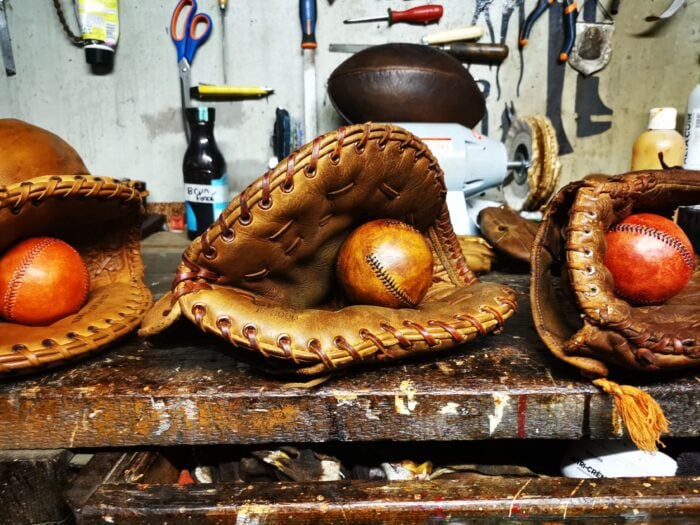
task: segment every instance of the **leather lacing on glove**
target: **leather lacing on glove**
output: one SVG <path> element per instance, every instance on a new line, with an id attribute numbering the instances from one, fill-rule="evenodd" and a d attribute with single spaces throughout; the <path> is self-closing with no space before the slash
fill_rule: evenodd
<path id="1" fill-rule="evenodd" d="M 438 163 L 425 144 L 404 129 L 388 125 L 368 124 L 345 127 L 317 138 L 289 156 L 239 194 L 215 222 L 185 251 L 170 293 L 163 297 L 148 315 L 139 333 L 149 336 L 164 330 L 182 315 L 205 331 L 265 358 L 268 368 L 308 375 L 322 374 L 365 362 L 391 360 L 423 352 L 444 350 L 499 329 L 516 309 L 514 292 L 504 285 L 480 282 L 467 266 L 445 204 L 446 189 Z M 346 303 L 335 280 L 335 264 L 342 241 L 360 224 L 380 217 L 405 221 L 426 235 L 434 254 L 435 264 L 432 287 L 418 308 L 396 309 Z"/>
<path id="2" fill-rule="evenodd" d="M 614 397 L 616 408 L 626 425 L 629 434 L 640 449 L 655 450 L 662 434 L 668 431 L 668 424 L 659 405 L 643 390 L 630 386 L 621 386 L 608 379 L 609 365 L 643 372 L 654 372 L 698 366 L 700 361 L 700 271 L 698 264 L 690 281 L 679 294 L 662 304 L 651 306 L 634 306 L 614 294 L 614 281 L 604 262 L 606 246 L 605 235 L 611 226 L 633 213 L 648 212 L 671 217 L 677 206 L 700 204 L 700 172 L 677 169 L 634 172 L 614 177 L 592 176 L 564 187 L 548 207 L 536 237 L 531 259 L 532 271 L 531 301 L 536 328 L 546 344 L 556 356 L 577 367 L 599 387 Z"/>

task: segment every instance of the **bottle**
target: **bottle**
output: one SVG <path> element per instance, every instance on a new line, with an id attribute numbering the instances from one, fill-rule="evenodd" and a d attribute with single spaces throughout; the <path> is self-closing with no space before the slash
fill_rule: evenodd
<path id="1" fill-rule="evenodd" d="M 664 107 L 650 109 L 648 129 L 639 135 L 635 141 L 632 150 L 631 170 L 663 169 L 658 153 L 663 153 L 663 163 L 669 167 L 682 165 L 685 152 L 685 143 L 681 134 L 675 130 L 677 113 L 675 108 Z"/>
<path id="2" fill-rule="evenodd" d="M 686 148 L 685 160 L 683 165 L 685 169 L 694 170 L 700 170 L 700 84 L 697 84 L 691 92 L 688 99 L 686 118 L 684 133 Z M 679 226 L 686 232 L 691 242 L 696 253 L 700 253 L 700 204 L 692 206 L 679 206 L 677 220 Z"/>
<path id="3" fill-rule="evenodd" d="M 185 187 L 185 201 L 187 232 L 189 239 L 194 239 L 206 230 L 226 207 L 229 201 L 226 162 L 216 143 L 213 132 L 215 117 L 215 109 L 206 107 L 186 108 L 186 114 L 191 134 L 190 141 L 183 159 L 183 171 Z"/>
<path id="4" fill-rule="evenodd" d="M 700 170 L 700 84 L 697 84 L 691 92 L 688 99 L 686 121 L 684 131 L 684 136 L 686 148 L 686 152 L 683 166 L 685 169 Z"/>

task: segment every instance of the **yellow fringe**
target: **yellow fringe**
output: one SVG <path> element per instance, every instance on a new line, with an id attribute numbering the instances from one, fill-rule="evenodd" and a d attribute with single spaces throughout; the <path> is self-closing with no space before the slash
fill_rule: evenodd
<path id="1" fill-rule="evenodd" d="M 305 382 L 294 382 L 286 383 L 282 384 L 280 388 L 285 389 L 308 388 L 312 388 L 321 384 L 325 382 L 330 379 L 331 375 L 328 375 L 315 378 Z"/>
<path id="2" fill-rule="evenodd" d="M 613 397 L 616 409 L 622 418 L 631 439 L 640 450 L 649 451 L 658 451 L 657 445 L 664 446 L 660 439 L 661 435 L 668 432 L 668 423 L 660 406 L 649 394 L 637 388 L 626 385 L 620 385 L 607 379 L 602 378 L 593 380 L 594 384 Z"/>

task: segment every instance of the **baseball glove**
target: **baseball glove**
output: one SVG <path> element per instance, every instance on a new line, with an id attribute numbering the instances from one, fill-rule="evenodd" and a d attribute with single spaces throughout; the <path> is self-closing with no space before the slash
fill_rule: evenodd
<path id="1" fill-rule="evenodd" d="M 493 263 L 496 258 L 496 254 L 493 249 L 485 239 L 479 236 L 465 235 L 457 236 L 459 244 L 466 261 L 468 268 L 478 275 L 487 273 L 491 270 Z"/>
<path id="2" fill-rule="evenodd" d="M 387 125 L 368 124 L 349 126 L 319 137 L 297 150 L 235 197 L 218 219 L 185 250 L 171 289 L 146 316 L 139 334 L 149 336 L 162 331 L 182 315 L 207 332 L 265 359 L 264 368 L 308 375 L 323 374 L 365 362 L 394 359 L 425 352 L 444 350 L 498 329 L 515 312 L 515 293 L 506 286 L 480 282 L 467 266 L 451 224 L 445 202 L 446 190 L 441 169 L 425 144 L 404 129 Z M 337 256 L 344 239 L 359 225 L 381 217 L 410 223 L 427 237 L 434 253 L 433 285 L 417 308 L 395 309 L 377 306 L 349 305 L 342 300 L 334 275 Z"/>
<path id="3" fill-rule="evenodd" d="M 505 206 L 484 208 L 478 215 L 478 223 L 483 236 L 507 262 L 516 263 L 512 266 L 529 266 L 531 252 L 535 236 L 539 225 L 535 222 L 522 217 L 514 210 Z"/>
<path id="4" fill-rule="evenodd" d="M 661 434 L 667 430 L 667 423 L 659 407 L 651 397 L 640 389 L 618 385 L 606 379 L 610 371 L 607 365 L 644 372 L 652 372 L 696 366 L 700 363 L 700 273 L 697 267 L 691 280 L 679 294 L 662 305 L 635 307 L 614 295 L 612 278 L 604 263 L 606 248 L 605 235 L 610 226 L 633 213 L 648 212 L 670 217 L 678 206 L 700 203 L 700 171 L 671 170 L 639 171 L 614 177 L 592 176 L 564 187 L 548 206 L 536 237 L 531 259 L 531 301 L 536 329 L 549 348 L 557 357 L 579 368 L 601 388 L 614 396 L 616 407 L 626 424 L 628 433 L 640 449 L 655 450 Z"/>
<path id="5" fill-rule="evenodd" d="M 143 268 L 140 256 L 140 224 L 144 210 L 141 191 L 134 182 L 91 176 L 77 152 L 59 137 L 45 130 L 15 119 L 0 119 L 0 141 L 3 151 L 0 161 L 0 253 L 27 237 L 46 236 L 62 239 L 76 249 L 87 264 L 90 276 L 90 288 L 87 301 L 80 311 L 48 326 L 26 326 L 0 320 L 0 377 L 34 371 L 65 362 L 98 350 L 135 329 L 152 302 L 150 293 L 143 282 Z"/>

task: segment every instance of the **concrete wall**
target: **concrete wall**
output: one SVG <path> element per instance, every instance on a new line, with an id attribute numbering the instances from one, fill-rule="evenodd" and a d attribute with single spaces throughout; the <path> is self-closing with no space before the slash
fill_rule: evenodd
<path id="1" fill-rule="evenodd" d="M 49 129 L 65 138 L 80 152 L 92 173 L 147 181 L 153 202 L 182 201 L 181 163 L 186 143 L 181 122 L 179 87 L 174 48 L 169 38 L 169 21 L 176 0 L 122 1 L 120 6 L 121 36 L 113 72 L 96 76 L 84 61 L 84 51 L 71 45 L 60 26 L 52 2 L 45 0 L 5 0 L 18 75 L 9 78 L 0 69 L 0 117 L 20 118 Z M 599 75 L 601 101 L 614 112 L 610 129 L 601 135 L 578 138 L 575 99 L 578 72 L 563 65 L 562 121 L 574 152 L 563 156 L 562 183 L 595 171 L 613 173 L 627 170 L 632 141 L 645 128 L 648 108 L 661 105 L 676 107 L 682 115 L 688 93 L 700 78 L 700 2 L 691 0 L 669 21 L 656 25 L 643 21 L 644 16 L 662 12 L 671 0 L 623 0 L 615 21 L 612 61 Z M 231 190 L 238 191 L 262 173 L 272 152 L 270 140 L 277 105 L 285 107 L 295 116 L 303 118 L 302 67 L 297 1 L 290 0 L 230 0 L 225 22 L 228 84 L 273 86 L 275 94 L 266 99 L 213 103 L 217 111 L 216 137 L 229 165 Z M 384 14 L 386 8 L 403 9 L 420 4 L 416 1 L 336 0 L 331 6 L 327 0 L 318 0 L 317 50 L 319 134 L 343 124 L 326 96 L 325 83 L 332 70 L 350 55 L 328 52 L 328 43 L 417 42 L 425 33 L 470 25 L 476 0 L 442 0 L 446 12 L 439 24 L 426 27 L 398 24 L 390 27 L 382 23 L 343 25 L 343 18 Z M 471 66 L 473 77 L 490 81 L 493 89 L 487 102 L 490 137 L 500 139 L 500 116 L 507 102 L 512 101 L 519 115 L 546 112 L 547 15 L 537 23 L 524 54 L 525 68 L 520 97 L 514 88 L 520 71 L 517 49 L 517 11 L 511 19 L 507 40 L 512 50 L 499 75 L 503 91 L 500 101 L 495 96 L 495 67 Z M 223 83 L 221 22 L 216 0 L 200 0 L 200 10 L 212 14 L 215 28 L 208 42 L 198 51 L 192 71 L 192 83 Z M 502 0 L 495 0 L 489 12 L 497 35 L 500 31 Z M 70 0 L 61 0 L 70 23 L 77 32 Z M 526 13 L 533 8 L 537 0 L 525 0 Z"/>

